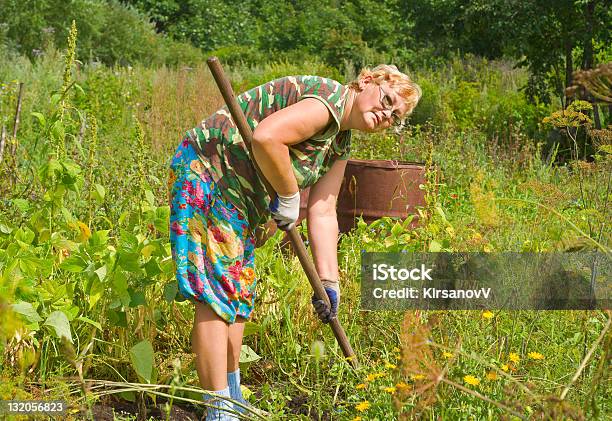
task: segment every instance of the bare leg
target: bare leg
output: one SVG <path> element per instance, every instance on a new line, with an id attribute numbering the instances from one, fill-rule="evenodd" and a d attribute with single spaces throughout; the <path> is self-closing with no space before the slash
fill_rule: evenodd
<path id="1" fill-rule="evenodd" d="M 195 315 L 194 324 L 192 332 L 192 349 L 195 354 L 195 362 L 201 386 L 204 390 L 208 390 L 212 391 L 221 390 L 228 387 L 226 366 L 228 351 L 228 336 L 229 328 L 228 324 L 215 313 L 209 305 L 197 302 L 195 305 Z"/>
<path id="2" fill-rule="evenodd" d="M 227 372 L 232 372 L 238 369 L 239 365 L 239 360 L 245 324 L 246 320 L 238 315 L 234 324 L 229 325 L 229 333 L 227 353 Z"/>
<path id="3" fill-rule="evenodd" d="M 240 352 L 243 338 L 246 319 L 238 316 L 233 324 L 229 325 L 229 331 L 227 355 L 227 365 L 228 381 L 231 395 L 234 400 L 267 419 L 269 414 L 254 407 L 245 400 L 240 389 L 240 375 L 239 366 Z M 235 410 L 244 414 L 250 411 L 239 405 L 235 405 Z"/>

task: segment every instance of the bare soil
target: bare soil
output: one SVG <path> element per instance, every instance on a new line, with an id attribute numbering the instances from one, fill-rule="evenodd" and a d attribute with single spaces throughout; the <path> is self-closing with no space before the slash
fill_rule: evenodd
<path id="1" fill-rule="evenodd" d="M 136 417 L 140 420 L 147 420 L 164 421 L 167 419 L 164 407 L 164 403 L 159 403 L 155 406 L 147 406 L 146 411 L 142 411 L 140 407 L 135 403 L 122 400 L 114 400 L 94 405 L 92 409 L 93 417 L 96 421 L 113 421 L 118 417 L 125 417 L 129 416 Z M 200 421 L 203 417 L 203 411 L 192 407 L 173 404 L 168 419 L 175 421 Z M 86 411 L 79 413 L 79 419 L 88 419 L 88 415 Z"/>

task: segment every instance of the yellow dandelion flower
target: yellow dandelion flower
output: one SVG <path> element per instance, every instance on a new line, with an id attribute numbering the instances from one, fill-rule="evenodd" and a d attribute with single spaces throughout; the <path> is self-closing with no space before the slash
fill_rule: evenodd
<path id="1" fill-rule="evenodd" d="M 395 369 L 396 367 L 397 366 L 388 362 L 385 363 L 385 368 L 390 369 Z"/>
<path id="2" fill-rule="evenodd" d="M 514 353 L 510 353 L 508 357 L 510 361 L 514 363 L 518 363 L 520 360 L 520 358 L 518 354 Z"/>
<path id="3" fill-rule="evenodd" d="M 394 352 L 398 352 L 402 351 L 397 347 L 395 347 L 391 350 Z"/>
<path id="4" fill-rule="evenodd" d="M 447 351 L 443 352 L 443 354 L 442 354 L 444 358 L 449 359 L 453 357 L 453 354 L 449 352 L 445 352 Z"/>
<path id="5" fill-rule="evenodd" d="M 480 379 L 479 379 L 474 376 L 470 375 L 466 375 L 463 379 L 465 383 L 470 384 L 468 385 L 478 386 L 480 383 Z"/>
<path id="6" fill-rule="evenodd" d="M 394 394 L 396 390 L 396 387 L 390 386 L 392 387 L 388 387 L 384 388 L 384 391 L 391 394 Z"/>
<path id="7" fill-rule="evenodd" d="M 385 373 L 379 372 L 377 373 L 372 373 L 367 375 L 366 380 L 367 382 L 371 382 L 378 378 L 385 376 Z"/>
<path id="8" fill-rule="evenodd" d="M 411 387 L 406 383 L 404 382 L 400 382 L 396 384 L 396 388 L 399 389 L 408 389 Z"/>
<path id="9" fill-rule="evenodd" d="M 498 379 L 498 376 L 496 372 L 494 371 L 489 371 L 486 376 L 487 379 L 491 381 L 494 381 Z"/>
<path id="10" fill-rule="evenodd" d="M 482 318 L 487 319 L 491 319 L 494 317 L 494 313 L 492 313 L 492 312 L 488 310 L 482 313 Z"/>
<path id="11" fill-rule="evenodd" d="M 366 384 L 365 383 L 361 383 L 357 385 L 356 388 L 357 389 L 364 389 L 366 388 Z"/>
<path id="12" fill-rule="evenodd" d="M 422 374 L 414 374 L 416 375 L 412 375 L 409 377 L 413 380 L 417 380 L 416 381 L 424 379 L 426 377 Z"/>
<path id="13" fill-rule="evenodd" d="M 360 402 L 359 404 L 355 405 L 355 409 L 359 411 L 359 412 L 363 412 L 369 408 L 370 407 L 370 403 L 366 400 L 367 401 Z"/>
<path id="14" fill-rule="evenodd" d="M 361 416 L 357 416 L 350 421 L 362 421 L 362 417 Z"/>
<path id="15" fill-rule="evenodd" d="M 503 364 L 502 366 L 501 364 L 501 369 L 505 372 L 507 372 L 509 370 L 509 366 L 507 364 Z"/>
<path id="16" fill-rule="evenodd" d="M 540 353 L 536 352 L 529 352 L 528 355 L 529 358 L 535 360 L 542 360 L 544 359 L 544 355 Z"/>

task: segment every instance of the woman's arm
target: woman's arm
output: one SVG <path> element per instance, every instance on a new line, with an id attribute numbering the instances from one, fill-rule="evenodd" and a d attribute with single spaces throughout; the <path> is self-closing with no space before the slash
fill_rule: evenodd
<path id="1" fill-rule="evenodd" d="M 338 227 L 336 208 L 337 199 L 347 162 L 346 160 L 338 160 L 332 166 L 328 172 L 311 187 L 309 194 L 309 199 L 307 212 L 308 234 L 315 265 L 320 278 L 335 281 L 339 279 L 337 255 Z"/>
<path id="2" fill-rule="evenodd" d="M 332 117 L 326 106 L 320 101 L 314 98 L 306 98 L 273 113 L 261 121 L 254 130 L 252 146 L 254 157 L 263 174 L 278 194 L 284 196 L 289 196 L 298 191 L 298 186 L 292 169 L 289 155 L 288 146 L 308 139 L 320 132 L 328 125 Z"/>

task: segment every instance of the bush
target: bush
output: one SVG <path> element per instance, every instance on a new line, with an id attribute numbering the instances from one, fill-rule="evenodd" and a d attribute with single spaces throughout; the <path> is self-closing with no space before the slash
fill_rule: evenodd
<path id="1" fill-rule="evenodd" d="M 442 101 L 442 92 L 440 84 L 432 79 L 428 74 L 419 74 L 414 78 L 416 82 L 422 89 L 423 94 L 422 97 L 410 118 L 410 122 L 414 125 L 418 124 L 422 125 L 428 122 L 435 122 L 439 124 L 445 123 L 447 119 L 445 111 L 447 111 L 448 104 Z"/>
<path id="2" fill-rule="evenodd" d="M 295 61 L 284 60 L 274 62 L 261 66 L 256 66 L 245 68 L 235 68 L 234 73 L 231 78 L 235 92 L 242 92 L 251 88 L 267 82 L 274 79 L 290 75 L 298 75 L 302 74 L 309 75 L 314 75 L 331 78 L 344 84 L 344 78 L 338 69 L 330 66 L 319 61 L 305 61 L 300 64 L 294 64 Z"/>
<path id="3" fill-rule="evenodd" d="M 431 67 L 425 71 L 421 70 L 415 77 L 415 81 L 420 85 L 423 91 L 423 97 L 410 119 L 412 125 L 430 123 L 446 129 L 455 129 L 461 131 L 480 130 L 490 138 L 505 139 L 510 131 L 520 132 L 539 140 L 543 135 L 539 130 L 539 121 L 550 112 L 550 107 L 541 103 L 530 103 L 518 87 L 526 81 L 527 75 L 524 70 L 514 69 L 505 62 L 492 62 L 479 58 L 467 56 L 461 59 L 455 58 L 445 66 Z"/>
<path id="4" fill-rule="evenodd" d="M 265 62 L 265 55 L 263 52 L 252 46 L 235 45 L 231 45 L 211 51 L 208 55 L 213 56 L 217 56 L 222 63 L 230 65 L 251 66 Z"/>
<path id="5" fill-rule="evenodd" d="M 0 10 L 0 24 L 8 28 L 0 32 L 0 41 L 32 59 L 38 56 L 54 44 L 64 49 L 71 21 L 76 20 L 79 38 L 77 56 L 81 59 L 93 59 L 109 65 L 132 65 L 138 62 L 158 64 L 175 64 L 186 61 L 195 63 L 203 57 L 197 48 L 185 43 L 174 41 L 156 33 L 154 27 L 145 14 L 130 6 L 123 5 L 116 0 L 70 0 L 64 1 L 42 0 L 6 0 Z"/>

